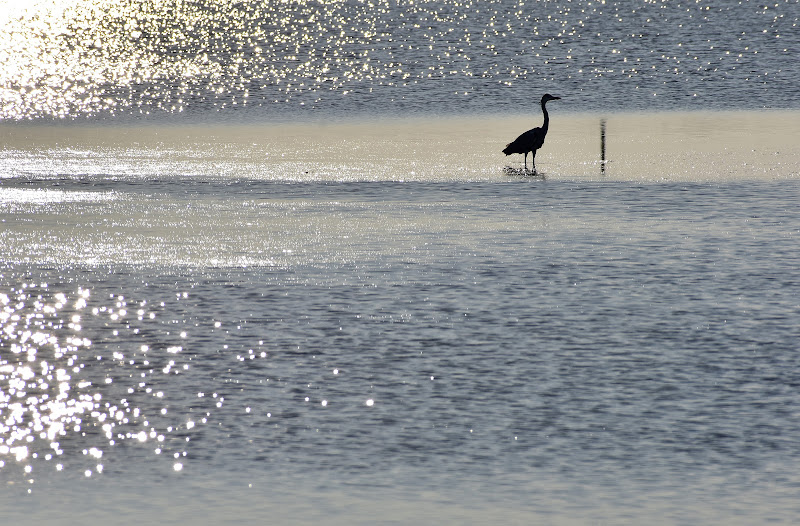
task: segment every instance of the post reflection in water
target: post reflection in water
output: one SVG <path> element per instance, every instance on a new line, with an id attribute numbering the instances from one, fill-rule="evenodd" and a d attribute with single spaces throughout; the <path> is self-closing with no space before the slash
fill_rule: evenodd
<path id="1" fill-rule="evenodd" d="M 601 117 L 600 124 L 601 152 L 601 161 L 600 165 L 601 169 L 601 175 L 605 175 L 607 161 L 606 160 L 606 119 Z"/>

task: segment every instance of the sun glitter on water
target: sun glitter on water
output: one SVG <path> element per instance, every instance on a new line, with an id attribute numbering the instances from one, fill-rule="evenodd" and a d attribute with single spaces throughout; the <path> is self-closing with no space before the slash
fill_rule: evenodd
<path id="1" fill-rule="evenodd" d="M 797 69 L 792 60 L 800 21 L 791 1 L 766 6 L 752 0 L 732 3 L 698 0 L 691 3 L 552 0 L 547 2 L 450 0 L 435 2 L 266 2 L 151 0 L 77 0 L 68 2 L 3 2 L 0 12 L 0 119 L 22 120 L 103 117 L 195 116 L 242 110 L 262 117 L 313 110 L 341 114 L 422 111 L 508 111 L 521 105 L 530 109 L 530 87 L 551 86 L 547 91 L 572 94 L 582 110 L 612 107 L 650 109 L 655 105 L 752 107 L 756 97 L 765 105 L 796 106 Z"/>
<path id="2" fill-rule="evenodd" d="M 121 443 L 139 444 L 153 450 L 153 455 L 170 454 L 175 459 L 185 457 L 191 430 L 212 414 L 207 410 L 199 422 L 175 420 L 168 411 L 169 399 L 161 386 L 164 378 L 190 371 L 192 357 L 179 346 L 140 345 L 135 341 L 142 331 L 134 324 L 152 322 L 157 314 L 146 305 L 129 305 L 123 295 L 112 295 L 108 304 L 95 301 L 88 289 L 79 288 L 73 293 L 52 292 L 47 284 L 25 284 L 0 295 L 0 469 L 10 470 L 9 459 L 20 466 L 27 481 L 33 484 L 35 472 L 49 465 L 57 471 L 72 469 L 88 477 L 103 473 L 106 453 Z M 98 318 L 93 329 L 87 329 L 81 322 L 89 317 Z M 113 345 L 121 335 L 131 344 L 118 348 Z M 93 339 L 103 340 L 104 345 L 96 349 Z M 175 471 L 182 469 L 184 464 L 176 462 Z M 221 397 L 215 401 L 218 408 L 222 405 Z"/>

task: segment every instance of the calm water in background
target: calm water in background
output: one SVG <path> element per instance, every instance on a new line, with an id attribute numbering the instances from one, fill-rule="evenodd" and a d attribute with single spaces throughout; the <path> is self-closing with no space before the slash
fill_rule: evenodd
<path id="1" fill-rule="evenodd" d="M 0 415 L 0 453 L 4 516 L 16 523 L 134 522 L 419 523 L 789 523 L 798 516 L 800 280 L 797 252 L 800 157 L 794 145 L 800 126 L 797 111 L 604 115 L 608 164 L 600 164 L 600 115 L 572 114 L 577 110 L 790 107 L 796 98 L 797 4 L 647 3 L 623 13 L 621 4 L 540 2 L 529 6 L 484 4 L 330 5 L 181 7 L 187 25 L 171 23 L 168 7 L 146 3 L 54 8 L 36 20 L 52 29 L 70 11 L 72 23 L 27 38 L 20 70 L 3 69 L 4 119 L 0 129 Z M 519 177 L 520 159 L 505 159 L 498 149 L 541 117 L 469 116 L 510 111 L 500 100 L 526 101 L 534 89 L 564 96 L 552 109 L 551 133 L 537 160 L 544 177 Z M 432 109 L 461 116 L 434 120 L 423 117 Z M 353 122 L 352 113 L 380 115 Z"/>

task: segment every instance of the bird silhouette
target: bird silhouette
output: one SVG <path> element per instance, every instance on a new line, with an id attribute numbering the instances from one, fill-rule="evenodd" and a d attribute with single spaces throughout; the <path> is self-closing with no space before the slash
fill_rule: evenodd
<path id="1" fill-rule="evenodd" d="M 547 102 L 553 100 L 560 100 L 560 97 L 556 97 L 549 94 L 544 94 L 541 100 L 541 105 L 544 118 L 543 126 L 526 131 L 516 138 L 513 142 L 509 143 L 503 151 L 504 154 L 509 155 L 518 153 L 524 155 L 524 166 L 527 171 L 527 156 L 530 151 L 533 155 L 532 160 L 534 174 L 536 173 L 535 164 L 535 158 L 537 150 L 542 147 L 549 127 L 549 116 L 546 107 Z"/>

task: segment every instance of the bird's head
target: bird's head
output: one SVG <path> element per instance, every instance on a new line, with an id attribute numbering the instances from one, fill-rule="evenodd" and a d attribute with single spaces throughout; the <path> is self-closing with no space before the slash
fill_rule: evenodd
<path id="1" fill-rule="evenodd" d="M 560 100 L 560 97 L 553 96 L 549 94 L 545 94 L 542 98 L 541 103 L 544 104 L 549 101 L 554 100 Z"/>

